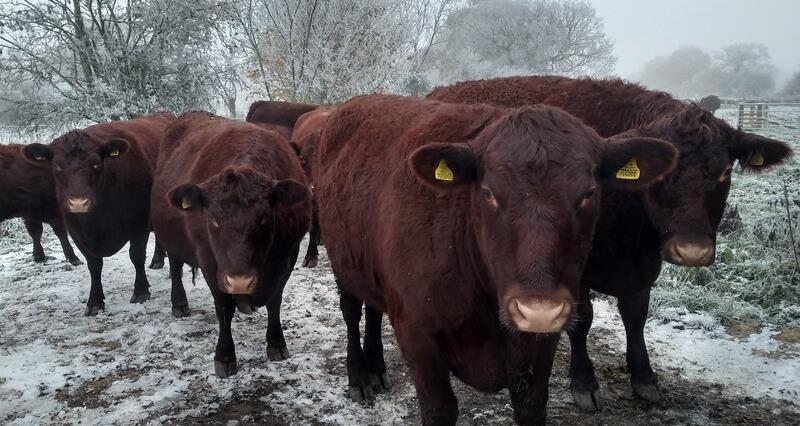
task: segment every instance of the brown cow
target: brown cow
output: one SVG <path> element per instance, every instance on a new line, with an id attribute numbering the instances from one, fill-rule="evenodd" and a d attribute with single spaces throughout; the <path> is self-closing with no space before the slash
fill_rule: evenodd
<path id="1" fill-rule="evenodd" d="M 334 109 L 334 107 L 320 107 L 301 116 L 297 121 L 291 139 L 291 144 L 299 156 L 303 169 L 307 176 L 312 176 L 310 168 L 311 160 L 317 144 L 320 133 L 328 117 Z M 320 240 L 320 235 L 318 219 L 318 208 L 315 195 L 313 197 L 313 182 L 311 185 L 313 202 L 311 226 L 309 230 L 309 243 L 303 263 L 304 267 L 312 268 L 317 266 L 318 262 L 318 247 Z"/>
<path id="2" fill-rule="evenodd" d="M 91 278 L 91 287 L 85 315 L 93 316 L 105 309 L 104 296 L 101 280 L 103 258 L 116 254 L 126 243 L 130 242 L 129 254 L 136 271 L 132 303 L 142 303 L 150 298 L 149 285 L 144 268 L 147 241 L 150 233 L 149 213 L 152 178 L 160 142 L 166 127 L 174 118 L 166 113 L 90 126 L 82 130 L 73 130 L 54 140 L 50 145 L 30 144 L 23 148 L 24 155 L 35 164 L 49 162 L 54 173 L 57 200 L 65 214 L 67 228 L 70 235 L 86 259 Z M 187 306 L 184 288 L 173 288 L 173 302 Z"/>
<path id="3" fill-rule="evenodd" d="M 277 101 L 255 101 L 250 107 L 246 119 L 247 122 L 256 123 L 267 123 L 279 125 L 287 128 L 291 130 L 295 127 L 296 122 L 300 116 L 317 108 L 317 105 Z"/>
<path id="4" fill-rule="evenodd" d="M 424 424 L 454 424 L 458 414 L 457 401 L 450 385 L 450 373 L 483 392 L 509 388 L 516 419 L 520 424 L 544 423 L 550 372 L 559 334 L 572 320 L 580 275 L 588 252 L 599 207 L 601 182 L 622 189 L 637 189 L 654 182 L 672 169 L 677 155 L 673 147 L 657 139 L 636 137 L 603 140 L 591 129 L 557 108 L 538 106 L 516 109 L 450 104 L 403 97 L 372 95 L 353 99 L 334 111 L 323 128 L 312 166 L 320 209 L 320 223 L 341 294 L 341 307 L 347 327 L 347 364 L 351 398 L 365 401 L 387 386 L 380 327 L 382 312 L 388 313 L 401 349 L 408 362 L 417 393 Z M 366 307 L 366 330 L 362 349 L 359 327 L 363 303 Z"/>
<path id="5" fill-rule="evenodd" d="M 152 196 L 154 231 L 169 255 L 170 273 L 174 286 L 182 286 L 181 273 L 184 263 L 201 269 L 213 296 L 220 329 L 214 360 L 216 375 L 227 377 L 237 373 L 235 347 L 231 333 L 231 323 L 236 306 L 235 295 L 251 306 L 268 306 L 267 355 L 270 360 L 283 360 L 289 356 L 279 319 L 282 292 L 296 261 L 301 240 L 308 228 L 311 214 L 310 196 L 302 169 L 287 140 L 278 133 L 251 124 L 221 118 L 208 113 L 185 113 L 167 131 L 161 148 Z"/>
<path id="6" fill-rule="evenodd" d="M 584 273 L 576 326 L 569 332 L 572 351 L 570 373 L 573 398 L 581 410 L 592 411 L 601 409 L 602 401 L 593 366 L 587 353 L 586 340 L 593 316 L 589 288 L 617 297 L 627 337 L 627 363 L 634 394 L 654 403 L 661 399 L 656 376 L 651 368 L 643 333 L 649 303 L 651 287 L 660 273 L 662 259 L 678 265 L 693 266 L 708 265 L 714 261 L 716 232 L 730 187 L 731 171 L 735 161 L 747 169 L 759 172 L 782 162 L 792 153 L 785 143 L 731 128 L 728 124 L 696 106 L 684 104 L 665 93 L 646 90 L 638 85 L 617 80 L 572 79 L 560 77 L 512 77 L 483 81 L 465 82 L 435 89 L 427 98 L 453 102 L 490 103 L 511 107 L 543 103 L 559 107 L 576 116 L 606 137 L 624 132 L 628 135 L 656 137 L 669 141 L 681 154 L 673 172 L 660 183 L 641 193 L 621 193 L 611 188 L 604 200 L 591 254 Z"/>
<path id="7" fill-rule="evenodd" d="M 57 204 L 52 170 L 47 163 L 32 163 L 26 160 L 22 153 L 23 145 L 11 144 L 9 145 L 0 145 L 0 222 L 10 218 L 21 217 L 28 232 L 33 240 L 33 256 L 35 262 L 44 262 L 46 258 L 41 243 L 41 238 L 43 230 L 42 223 L 47 223 L 51 226 L 61 245 L 67 261 L 74 265 L 82 264 L 75 254 L 68 238 L 65 224 Z"/>

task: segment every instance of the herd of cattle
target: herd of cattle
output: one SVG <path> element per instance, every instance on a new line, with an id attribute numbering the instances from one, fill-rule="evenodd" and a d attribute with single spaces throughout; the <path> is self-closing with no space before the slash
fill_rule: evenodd
<path id="1" fill-rule="evenodd" d="M 411 372 L 424 424 L 454 424 L 459 412 L 449 375 L 483 392 L 508 389 L 517 423 L 544 423 L 549 379 L 560 332 L 567 331 L 571 342 L 570 375 L 573 401 L 586 412 L 602 409 L 602 398 L 586 343 L 593 317 L 589 289 L 616 296 L 627 337 L 627 365 L 634 394 L 653 403 L 661 398 L 656 375 L 651 368 L 643 333 L 651 290 L 664 261 L 695 267 L 714 262 L 716 231 L 727 199 L 734 163 L 758 173 L 784 161 L 793 153 L 787 144 L 735 129 L 701 108 L 624 81 L 536 77 L 516 77 L 462 83 L 435 89 L 426 99 L 379 95 L 361 96 L 339 105 L 322 106 L 275 102 L 254 102 L 244 123 L 201 112 L 151 115 L 69 131 L 48 144 L 0 145 L 0 220 L 21 216 L 34 242 L 34 260 L 43 261 L 42 222 L 52 225 L 70 264 L 80 264 L 68 241 L 67 232 L 85 258 L 92 280 L 85 315 L 92 316 L 105 308 L 101 277 L 103 260 L 128 244 L 135 271 L 132 303 L 143 303 L 151 297 L 145 272 L 146 244 L 153 230 L 157 247 L 150 268 L 162 268 L 167 253 L 172 284 L 172 313 L 178 317 L 191 314 L 181 278 L 184 265 L 200 269 L 213 295 L 220 330 L 213 363 L 217 376 L 226 377 L 238 372 L 231 326 L 235 311 L 249 312 L 263 305 L 268 310 L 267 353 L 271 361 L 289 357 L 280 319 L 282 292 L 296 262 L 304 234 L 312 234 L 303 266 L 317 265 L 317 243 L 323 238 L 340 293 L 340 305 L 347 331 L 348 394 L 354 401 L 369 402 L 389 387 L 381 337 L 381 318 L 386 312 Z M 363 344 L 359 325 L 365 315 Z"/>

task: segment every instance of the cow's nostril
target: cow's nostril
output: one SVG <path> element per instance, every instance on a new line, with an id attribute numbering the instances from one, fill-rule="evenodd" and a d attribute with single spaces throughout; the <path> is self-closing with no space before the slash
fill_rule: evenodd
<path id="1" fill-rule="evenodd" d="M 673 252 L 678 263 L 688 266 L 699 266 L 706 265 L 714 255 L 714 246 L 712 245 L 687 242 L 676 242 L 673 246 Z"/>
<path id="2" fill-rule="evenodd" d="M 68 199 L 68 209 L 70 212 L 77 213 L 88 212 L 91 202 L 88 198 L 73 197 Z"/>
<path id="3" fill-rule="evenodd" d="M 255 286 L 256 278 L 254 275 L 243 275 L 233 276 L 225 275 L 224 286 L 225 290 L 232 294 L 251 294 Z"/>

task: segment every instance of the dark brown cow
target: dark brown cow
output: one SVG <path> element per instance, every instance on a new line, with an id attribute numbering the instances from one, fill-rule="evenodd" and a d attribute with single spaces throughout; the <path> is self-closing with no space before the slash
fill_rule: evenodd
<path id="1" fill-rule="evenodd" d="M 267 353 L 270 360 L 283 360 L 289 356 L 279 319 L 282 292 L 296 261 L 301 240 L 308 228 L 311 214 L 310 197 L 299 161 L 285 138 L 278 133 L 253 125 L 198 112 L 184 114 L 168 129 L 161 149 L 152 196 L 154 231 L 169 255 L 170 273 L 174 286 L 181 286 L 181 272 L 184 264 L 201 269 L 213 296 L 220 329 L 214 360 L 216 375 L 227 377 L 237 372 L 235 348 L 231 333 L 231 323 L 236 307 L 235 295 L 251 306 L 268 306 Z"/>
<path id="2" fill-rule="evenodd" d="M 509 388 L 516 419 L 520 424 L 544 423 L 549 377 L 559 333 L 571 322 L 581 274 L 599 210 L 600 182 L 622 189 L 638 189 L 660 178 L 673 167 L 677 153 L 668 143 L 650 138 L 619 138 L 604 141 L 593 130 L 557 108 L 538 106 L 517 109 L 449 104 L 410 98 L 374 95 L 352 99 L 330 115 L 321 134 L 312 166 L 320 209 L 320 223 L 341 294 L 341 307 L 347 327 L 347 364 L 351 398 L 366 401 L 386 386 L 380 322 L 383 311 L 389 315 L 398 343 L 409 364 L 425 424 L 454 424 L 458 414 L 457 401 L 450 385 L 450 373 L 483 392 Z M 366 307 L 366 330 L 362 349 L 359 327 L 363 303 Z"/>
<path id="3" fill-rule="evenodd" d="M 149 285 L 144 268 L 147 241 L 150 233 L 149 215 L 151 186 L 160 142 L 166 127 L 174 117 L 166 114 L 161 114 L 95 125 L 82 130 L 73 130 L 57 138 L 49 145 L 36 144 L 26 145 L 22 151 L 33 164 L 50 162 L 55 178 L 56 197 L 65 214 L 67 228 L 70 235 L 86 259 L 91 278 L 91 287 L 85 315 L 92 316 L 105 309 L 104 296 L 101 280 L 103 258 L 116 254 L 126 243 L 130 242 L 129 254 L 136 271 L 132 303 L 142 303 L 150 298 Z M 177 298 L 186 307 L 186 297 L 183 288 L 173 288 L 173 302 Z"/>
<path id="4" fill-rule="evenodd" d="M 512 77 L 484 81 L 466 82 L 436 89 L 427 97 L 450 102 L 490 103 L 511 107 L 543 103 L 559 107 L 576 116 L 606 137 L 624 132 L 628 135 L 655 137 L 669 141 L 681 154 L 674 171 L 660 183 L 641 193 L 623 193 L 610 188 L 604 200 L 591 254 L 584 273 L 576 326 L 569 331 L 572 351 L 570 370 L 573 399 L 582 410 L 594 411 L 602 407 L 600 391 L 586 347 L 586 340 L 592 321 L 592 310 L 589 288 L 617 297 L 627 337 L 627 361 L 634 393 L 645 400 L 656 402 L 661 399 L 656 376 L 651 368 L 643 334 L 648 308 L 651 288 L 661 269 L 662 259 L 678 265 L 693 266 L 708 265 L 714 261 L 716 230 L 722 215 L 730 184 L 732 167 L 736 161 L 746 169 L 760 172 L 785 160 L 792 152 L 785 143 L 737 130 L 697 106 L 684 104 L 665 93 L 646 90 L 638 85 L 616 80 L 571 79 L 560 77 Z"/>
<path id="5" fill-rule="evenodd" d="M 317 145 L 320 133 L 328 117 L 334 109 L 334 107 L 320 107 L 305 114 L 298 119 L 291 138 L 291 144 L 299 156 L 303 169 L 307 176 L 312 176 L 310 166 L 312 157 Z M 312 268 L 317 266 L 318 262 L 318 247 L 320 240 L 320 235 L 318 219 L 318 208 L 315 196 L 312 195 L 313 201 L 313 205 L 312 222 L 309 231 L 309 241 L 307 251 L 303 263 L 304 267 Z M 309 185 L 313 192 L 314 184 Z"/>
<path id="6" fill-rule="evenodd" d="M 256 123 L 267 123 L 279 125 L 287 128 L 291 130 L 295 127 L 296 122 L 300 116 L 317 108 L 317 105 L 277 101 L 255 101 L 250 107 L 246 119 L 247 122 Z"/>
<path id="7" fill-rule="evenodd" d="M 0 222 L 10 218 L 21 217 L 29 234 L 33 240 L 33 256 L 35 262 L 44 262 L 46 258 L 41 243 L 41 238 L 43 230 L 42 223 L 48 223 L 58 238 L 67 261 L 74 265 L 82 264 L 75 254 L 68 238 L 65 224 L 57 204 L 52 170 L 47 163 L 30 163 L 22 154 L 23 145 L 12 144 L 10 145 L 0 145 Z"/>

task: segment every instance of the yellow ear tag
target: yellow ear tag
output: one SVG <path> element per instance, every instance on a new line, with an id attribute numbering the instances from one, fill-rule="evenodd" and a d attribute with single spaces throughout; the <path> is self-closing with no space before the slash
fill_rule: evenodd
<path id="1" fill-rule="evenodd" d="M 119 150 L 114 150 L 108 155 L 111 157 L 115 157 L 120 155 L 120 154 Z"/>
<path id="2" fill-rule="evenodd" d="M 192 207 L 192 203 L 186 198 L 183 198 L 181 206 L 184 209 L 188 209 Z"/>
<path id="3" fill-rule="evenodd" d="M 757 152 L 751 156 L 749 163 L 752 166 L 763 166 L 764 164 L 764 158 L 762 154 Z"/>
<path id="4" fill-rule="evenodd" d="M 636 158 L 631 158 L 629 162 L 617 171 L 615 177 L 622 180 L 638 180 L 640 176 L 640 170 L 637 165 Z"/>
<path id="5" fill-rule="evenodd" d="M 439 162 L 437 167 L 435 171 L 435 179 L 443 181 L 454 181 L 454 175 L 452 171 L 448 166 L 444 159 L 439 161 Z"/>

